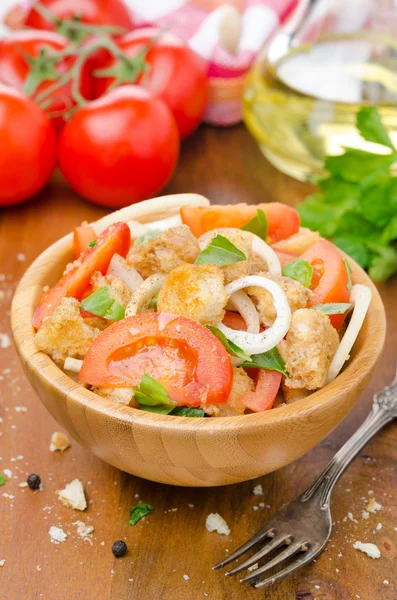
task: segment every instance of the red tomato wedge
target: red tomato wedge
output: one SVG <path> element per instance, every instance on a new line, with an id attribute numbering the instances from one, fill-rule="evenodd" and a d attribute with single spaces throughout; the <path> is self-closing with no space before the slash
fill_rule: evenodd
<path id="1" fill-rule="evenodd" d="M 198 207 L 187 206 L 180 209 L 181 216 L 183 223 L 188 225 L 196 237 L 200 237 L 204 233 L 215 228 L 228 227 L 232 227 L 239 228 L 256 216 L 258 208 L 263 210 L 266 215 L 268 223 L 268 241 L 271 243 L 287 238 L 298 232 L 300 225 L 300 220 L 298 212 L 290 206 L 276 202 L 249 206 L 245 204 L 227 205 L 202 206 Z"/>
<path id="2" fill-rule="evenodd" d="M 255 412 L 260 412 L 271 409 L 273 405 L 281 383 L 282 374 L 276 371 L 258 369 L 257 381 L 255 391 L 247 392 L 242 399 L 243 404 L 247 406 L 247 408 Z"/>
<path id="3" fill-rule="evenodd" d="M 91 276 L 95 271 L 99 271 L 104 274 L 108 267 L 112 256 L 117 253 L 125 257 L 130 247 L 131 238 L 130 233 L 130 229 L 126 223 L 119 222 L 108 227 L 97 239 L 97 243 L 93 248 L 89 248 L 85 250 L 79 259 L 74 262 L 71 268 L 67 270 L 58 282 L 49 292 L 38 307 L 37 307 L 32 320 L 33 326 L 37 329 L 40 327 L 45 317 L 51 314 L 64 297 L 73 297 L 81 299 L 86 289 L 89 285 Z"/>
<path id="4" fill-rule="evenodd" d="M 228 327 L 235 330 L 246 331 L 247 327 L 245 322 L 242 316 L 238 313 L 230 311 L 226 311 L 224 318 L 222 322 Z"/>
<path id="5" fill-rule="evenodd" d="M 89 243 L 96 239 L 97 235 L 93 227 L 87 225 L 83 225 L 75 228 L 73 238 L 73 252 L 76 259 L 88 248 Z"/>
<path id="6" fill-rule="evenodd" d="M 348 278 L 346 268 L 339 250 L 329 241 L 321 239 L 299 257 L 309 262 L 313 266 L 314 270 L 311 288 L 314 293 L 310 302 L 311 306 L 319 304 L 332 303 L 344 303 L 349 301 L 350 293 L 347 288 Z M 333 326 L 338 329 L 343 323 L 345 315 L 331 315 L 330 319 Z"/>
<path id="7" fill-rule="evenodd" d="M 278 250 L 274 248 L 275 251 L 282 267 L 292 262 L 298 258 L 299 258 L 298 255 L 289 252 Z"/>
<path id="8" fill-rule="evenodd" d="M 146 373 L 162 384 L 166 389 L 171 400 L 182 406 L 199 406 L 203 404 L 223 403 L 227 401 L 232 386 L 233 372 L 228 353 L 218 339 L 202 325 L 185 317 L 166 313 L 143 313 L 114 323 L 102 332 L 95 340 L 85 357 L 79 377 L 80 382 L 94 386 L 117 387 L 139 385 L 142 377 Z"/>

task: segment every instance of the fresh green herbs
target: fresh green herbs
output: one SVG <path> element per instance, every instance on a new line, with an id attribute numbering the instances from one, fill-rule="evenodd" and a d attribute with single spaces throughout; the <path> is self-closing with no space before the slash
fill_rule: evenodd
<path id="1" fill-rule="evenodd" d="M 2 473 L 0 473 L 0 486 L 5 484 L 6 483 L 6 479 Z"/>
<path id="2" fill-rule="evenodd" d="M 262 209 L 257 209 L 257 215 L 252 219 L 245 225 L 240 228 L 240 229 L 251 232 L 256 235 L 262 239 L 266 241 L 267 234 L 268 228 L 268 224 L 266 216 Z"/>
<path id="3" fill-rule="evenodd" d="M 244 362 L 241 366 L 245 368 L 257 368 L 269 370 L 273 370 L 277 371 L 281 373 L 287 377 L 289 376 L 286 367 L 285 363 L 281 357 L 276 346 L 274 348 L 264 353 L 251 356 L 251 362 Z"/>
<path id="4" fill-rule="evenodd" d="M 158 294 L 151 299 L 148 305 L 148 308 L 152 308 L 157 309 L 158 298 Z"/>
<path id="5" fill-rule="evenodd" d="M 211 325 L 206 325 L 206 328 L 212 332 L 220 341 L 226 349 L 230 355 L 241 359 L 246 362 L 250 362 L 251 358 L 237 345 L 226 337 L 222 331 L 216 327 Z"/>
<path id="6" fill-rule="evenodd" d="M 353 305 L 349 303 L 331 303 L 327 304 L 320 304 L 310 307 L 315 310 L 319 310 L 325 314 L 328 315 L 345 314 Z"/>
<path id="7" fill-rule="evenodd" d="M 361 136 L 366 140 L 383 146 L 387 154 L 377 154 L 347 147 L 344 154 L 325 158 L 324 167 L 330 174 L 318 182 L 320 191 L 310 196 L 298 206 L 302 225 L 319 231 L 321 235 L 330 239 L 364 268 L 368 269 L 370 276 L 376 281 L 384 281 L 397 271 L 397 176 L 392 173 L 391 166 L 397 164 L 397 151 L 381 121 L 379 114 L 375 107 L 364 107 L 357 113 L 356 124 Z"/>
<path id="8" fill-rule="evenodd" d="M 90 249 L 95 247 L 97 243 L 97 240 L 96 239 L 92 240 L 90 243 L 89 241 L 88 248 L 90 248 Z"/>
<path id="9" fill-rule="evenodd" d="M 133 246 L 138 246 L 150 241 L 154 239 L 159 236 L 162 232 L 161 230 L 157 229 L 152 229 L 137 237 L 134 241 Z"/>
<path id="10" fill-rule="evenodd" d="M 282 274 L 301 283 L 304 287 L 309 287 L 311 282 L 313 273 L 313 269 L 312 265 L 308 262 L 300 258 L 286 265 L 282 269 Z"/>
<path id="11" fill-rule="evenodd" d="M 351 290 L 352 288 L 352 278 L 351 280 L 352 269 L 347 259 L 345 258 L 343 261 L 346 269 L 347 275 L 347 282 L 346 286 L 348 290 Z"/>
<path id="12" fill-rule="evenodd" d="M 154 506 L 140 502 L 140 503 L 130 508 L 130 514 L 129 525 L 132 526 L 136 525 L 142 518 L 150 514 L 154 510 Z"/>
<path id="13" fill-rule="evenodd" d="M 135 399 L 144 410 L 161 414 L 168 414 L 176 407 L 176 403 L 172 402 L 169 398 L 167 391 L 164 386 L 145 373 L 142 377 L 139 387 L 135 386 L 133 387 L 135 394 Z"/>
<path id="14" fill-rule="evenodd" d="M 110 296 L 108 287 L 105 286 L 100 288 L 81 302 L 81 308 L 97 316 L 103 317 L 108 320 L 117 321 L 123 319 L 125 315 L 125 308 Z"/>
<path id="15" fill-rule="evenodd" d="M 209 264 L 215 264 L 221 267 L 246 260 L 247 256 L 231 242 L 228 239 L 221 235 L 217 235 L 205 249 L 200 253 L 195 262 L 196 265 Z"/>
<path id="16" fill-rule="evenodd" d="M 197 417 L 204 417 L 205 414 L 203 409 L 202 408 L 183 406 L 177 406 L 170 414 L 174 416 Z"/>

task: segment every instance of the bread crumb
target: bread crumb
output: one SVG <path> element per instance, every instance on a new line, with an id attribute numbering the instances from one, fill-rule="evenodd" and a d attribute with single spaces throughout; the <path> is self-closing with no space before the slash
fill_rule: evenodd
<path id="1" fill-rule="evenodd" d="M 16 257 L 18 261 L 21 261 L 22 262 L 26 260 L 26 257 L 24 253 L 18 253 Z"/>
<path id="2" fill-rule="evenodd" d="M 3 560 L 0 560 L 0 567 L 3 567 L 5 563 L 5 559 L 1 559 Z"/>
<path id="3" fill-rule="evenodd" d="M 16 496 L 7 493 L 3 493 L 2 496 L 8 499 L 14 499 L 15 497 Z"/>
<path id="4" fill-rule="evenodd" d="M 354 518 L 352 513 L 350 512 L 348 512 L 347 516 L 352 522 L 357 523 L 359 522 Z"/>
<path id="5" fill-rule="evenodd" d="M 36 565 L 36 569 L 37 571 L 41 571 L 41 567 L 38 565 Z"/>
<path id="6" fill-rule="evenodd" d="M 25 481 L 24 481 L 20 483 L 19 482 L 18 487 L 23 488 L 28 487 L 28 483 Z"/>
<path id="7" fill-rule="evenodd" d="M 28 411 L 27 407 L 23 406 L 15 406 L 15 411 L 19 413 L 26 413 Z"/>
<path id="8" fill-rule="evenodd" d="M 380 550 L 379 549 L 375 544 L 371 543 L 364 543 L 357 541 L 353 544 L 354 548 L 362 552 L 367 554 L 370 557 L 374 559 L 380 558 L 381 554 Z"/>
<path id="9" fill-rule="evenodd" d="M 365 521 L 366 520 L 369 518 L 369 513 L 366 511 L 362 511 L 362 517 Z"/>
<path id="10" fill-rule="evenodd" d="M 11 479 L 13 475 L 13 474 L 11 470 L 6 468 L 6 469 L 3 470 L 3 474 L 9 479 Z"/>
<path id="11" fill-rule="evenodd" d="M 262 495 L 264 494 L 263 487 L 260 483 L 253 488 L 253 494 L 257 496 Z"/>
<path id="12" fill-rule="evenodd" d="M 87 508 L 87 504 L 82 483 L 79 479 L 75 478 L 73 481 L 66 485 L 64 489 L 57 492 L 59 498 L 64 505 L 70 507 L 74 509 L 83 511 Z"/>
<path id="13" fill-rule="evenodd" d="M 186 574 L 184 574 L 183 577 L 185 581 L 187 581 L 191 578 Z"/>
<path id="14" fill-rule="evenodd" d="M 379 522 L 376 527 L 377 532 L 378 531 L 381 530 L 383 526 L 382 523 Z"/>
<path id="15" fill-rule="evenodd" d="M 373 514 L 374 513 L 382 509 L 382 505 L 377 502 L 376 503 L 375 497 L 371 497 L 368 504 L 366 508 L 366 511 Z"/>
<path id="16" fill-rule="evenodd" d="M 2 349 L 6 349 L 12 346 L 11 340 L 8 334 L 6 333 L 0 333 L 0 348 Z"/>
<path id="17" fill-rule="evenodd" d="M 206 521 L 206 527 L 209 532 L 216 531 L 220 534 L 229 535 L 230 533 L 230 529 L 228 525 L 224 519 L 217 513 L 212 513 L 207 516 Z"/>
<path id="18" fill-rule="evenodd" d="M 65 450 L 70 447 L 71 444 L 69 438 L 62 432 L 54 432 L 51 437 L 50 447 L 49 448 L 51 452 L 59 451 L 63 452 Z"/>
<path id="19" fill-rule="evenodd" d="M 67 537 L 67 533 L 64 532 L 63 529 L 55 526 L 51 526 L 48 533 L 49 533 L 51 540 L 51 542 L 56 544 L 60 543 L 65 542 L 65 541 Z"/>
<path id="20" fill-rule="evenodd" d="M 384 581 L 383 579 L 383 584 L 386 585 L 390 584 L 389 583 L 389 581 L 385 579 Z"/>
<path id="21" fill-rule="evenodd" d="M 94 531 L 94 527 L 90 525 L 86 525 L 85 523 L 80 521 L 77 521 L 72 524 L 77 526 L 77 534 L 84 539 L 85 539 L 91 543 L 92 546 L 92 541 L 90 537 L 91 533 Z"/>

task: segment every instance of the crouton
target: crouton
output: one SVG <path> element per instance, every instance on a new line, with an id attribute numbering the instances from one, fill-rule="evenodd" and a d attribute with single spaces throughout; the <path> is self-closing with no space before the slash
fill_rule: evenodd
<path id="1" fill-rule="evenodd" d="M 142 277 L 146 278 L 153 274 L 158 272 L 167 273 L 185 263 L 194 263 L 200 251 L 198 243 L 196 239 L 187 225 L 182 225 L 165 231 L 152 240 L 135 247 L 132 247 L 127 257 L 127 265 L 134 267 Z"/>
<path id="2" fill-rule="evenodd" d="M 167 312 L 182 315 L 204 324 L 217 324 L 221 322 L 225 314 L 225 307 L 229 298 L 224 289 L 224 278 L 221 268 L 215 265 L 195 265 L 185 264 L 173 270 L 166 278 L 158 296 L 157 308 L 158 312 Z"/>
<path id="3" fill-rule="evenodd" d="M 137 408 L 139 406 L 134 399 L 134 392 L 132 388 L 112 388 L 101 387 L 97 388 L 93 388 L 92 391 L 97 394 L 103 397 L 118 403 Z"/>
<path id="4" fill-rule="evenodd" d="M 285 381 L 286 388 L 304 388 L 312 390 L 322 387 L 325 383 L 328 370 L 332 359 L 339 345 L 339 335 L 331 323 L 328 316 L 318 310 L 310 309 L 298 309 L 293 313 L 290 328 L 286 338 L 285 345 L 278 345 L 286 364 L 286 368 L 290 376 Z"/>
<path id="5" fill-rule="evenodd" d="M 281 240 L 272 245 L 273 249 L 278 250 L 285 252 L 289 252 L 298 256 L 302 254 L 312 246 L 320 239 L 320 235 L 317 231 L 313 231 L 307 228 L 300 228 L 298 232 L 287 239 Z"/>
<path id="6" fill-rule="evenodd" d="M 233 382 L 231 391 L 227 402 L 215 405 L 205 406 L 204 408 L 205 412 L 211 416 L 234 416 L 243 414 L 247 407 L 242 403 L 242 399 L 247 392 L 254 391 L 255 387 L 255 383 L 246 373 L 243 368 L 233 367 Z"/>
<path id="7" fill-rule="evenodd" d="M 67 357 L 83 359 L 85 355 L 95 338 L 99 334 L 99 330 L 89 326 L 84 320 L 80 313 L 80 304 L 75 298 L 63 298 L 61 303 L 57 306 L 53 313 L 45 318 L 35 337 L 35 341 L 37 348 L 52 357 L 54 361 L 62 365 Z"/>
<path id="8" fill-rule="evenodd" d="M 226 238 L 246 255 L 247 259 L 243 261 L 222 267 L 225 279 L 225 284 L 229 283 L 232 281 L 250 274 L 250 267 L 252 259 L 252 237 L 250 233 L 238 229 L 218 228 L 211 231 L 208 237 L 208 245 L 218 234 Z"/>
<path id="9" fill-rule="evenodd" d="M 103 276 L 98 270 L 91 277 L 91 283 L 93 287 L 93 292 L 97 291 L 99 288 L 106 287 L 108 288 L 109 295 L 116 301 L 125 308 L 130 300 L 132 293 L 127 284 L 119 277 L 112 275 Z"/>
<path id="10" fill-rule="evenodd" d="M 310 394 L 309 390 L 302 388 L 290 388 L 282 381 L 282 390 L 285 403 L 289 404 L 297 401 L 302 399 L 306 397 Z"/>
<path id="11" fill-rule="evenodd" d="M 277 283 L 285 293 L 292 312 L 307 306 L 308 302 L 312 295 L 311 291 L 299 282 L 288 277 L 275 275 L 265 272 L 259 272 L 258 275 L 263 276 Z M 276 317 L 276 311 L 273 300 L 273 296 L 265 289 L 254 286 L 250 286 L 245 291 L 250 295 L 259 313 L 261 323 L 267 327 L 272 325 Z"/>

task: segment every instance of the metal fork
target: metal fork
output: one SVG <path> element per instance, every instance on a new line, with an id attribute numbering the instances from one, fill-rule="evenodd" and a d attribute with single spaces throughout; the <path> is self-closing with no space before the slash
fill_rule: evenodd
<path id="1" fill-rule="evenodd" d="M 263 528 L 233 553 L 212 568 L 219 569 L 237 559 L 256 546 L 260 546 L 259 550 L 245 561 L 226 573 L 228 577 L 250 568 L 251 572 L 239 581 L 249 582 L 256 588 L 267 587 L 281 580 L 310 562 L 322 552 L 330 536 L 332 528 L 330 501 L 332 491 L 337 481 L 350 462 L 370 439 L 385 425 L 397 417 L 397 373 L 391 385 L 375 395 L 372 409 L 365 421 L 350 439 L 338 452 L 311 486 L 295 500 L 284 506 L 269 520 Z M 291 558 L 290 564 L 272 576 L 261 580 L 261 575 Z M 277 550 L 277 555 L 265 564 L 256 568 L 256 563 Z"/>

